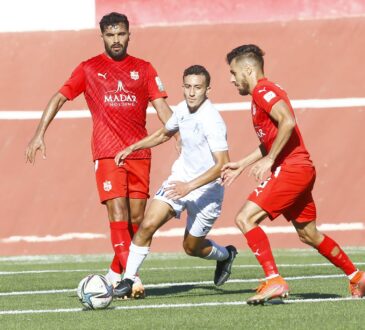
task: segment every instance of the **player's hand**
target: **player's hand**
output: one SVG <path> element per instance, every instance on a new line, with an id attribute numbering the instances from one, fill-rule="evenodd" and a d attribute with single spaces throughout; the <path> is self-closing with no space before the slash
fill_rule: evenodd
<path id="1" fill-rule="evenodd" d="M 172 181 L 168 182 L 168 186 L 165 187 L 164 190 L 166 193 L 166 197 L 170 199 L 175 200 L 179 199 L 187 195 L 192 190 L 188 182 L 175 181 Z"/>
<path id="2" fill-rule="evenodd" d="M 223 166 L 221 170 L 221 185 L 224 186 L 228 186 L 241 174 L 244 169 L 244 167 L 238 162 L 229 162 L 224 165 Z"/>
<path id="3" fill-rule="evenodd" d="M 272 165 L 274 164 L 274 160 L 267 156 L 256 162 L 254 166 L 250 169 L 249 174 L 250 175 L 255 176 L 253 177 L 257 180 L 255 181 L 263 181 L 263 179 L 266 175 L 271 169 Z"/>
<path id="4" fill-rule="evenodd" d="M 130 147 L 128 147 L 124 149 L 117 154 L 114 159 L 117 166 L 123 166 L 124 164 L 124 162 L 128 155 L 133 152 L 132 148 Z"/>
<path id="5" fill-rule="evenodd" d="M 32 138 L 32 139 L 29 143 L 26 149 L 25 153 L 26 163 L 28 162 L 32 164 L 36 163 L 35 162 L 36 154 L 38 150 L 40 150 L 42 155 L 42 159 L 46 159 L 46 148 L 43 137 L 37 135 Z"/>

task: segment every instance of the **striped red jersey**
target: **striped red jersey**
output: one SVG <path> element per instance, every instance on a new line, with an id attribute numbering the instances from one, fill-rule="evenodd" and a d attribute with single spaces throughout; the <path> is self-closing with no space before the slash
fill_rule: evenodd
<path id="1" fill-rule="evenodd" d="M 147 136 L 146 123 L 146 112 L 149 101 L 167 97 L 164 87 L 153 66 L 149 62 L 127 55 L 122 61 L 116 61 L 110 58 L 104 53 L 83 62 L 75 70 L 59 91 L 68 99 L 72 100 L 83 92 L 91 113 L 93 122 L 92 147 L 93 159 L 112 158 L 122 149 Z M 149 149 L 135 151 L 128 158 L 134 159 L 151 158 L 151 153 Z"/>
<path id="2" fill-rule="evenodd" d="M 264 146 L 267 152 L 269 152 L 277 135 L 278 125 L 269 115 L 272 108 L 279 100 L 283 100 L 288 106 L 294 117 L 294 112 L 289 99 L 285 91 L 278 85 L 264 78 L 259 80 L 252 93 L 252 98 L 251 111 L 253 123 L 256 133 L 261 142 Z M 296 124 L 290 137 L 286 144 L 278 156 L 273 167 L 289 165 L 313 166 L 310 156 L 305 146 L 297 124 Z"/>

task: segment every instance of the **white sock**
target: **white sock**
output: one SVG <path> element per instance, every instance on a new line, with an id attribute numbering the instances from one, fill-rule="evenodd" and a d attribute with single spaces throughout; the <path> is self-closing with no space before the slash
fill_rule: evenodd
<path id="1" fill-rule="evenodd" d="M 211 260 L 223 261 L 229 257 L 229 253 L 227 249 L 224 247 L 219 245 L 213 241 L 211 240 L 209 240 L 212 246 L 212 249 L 209 255 L 205 256 L 204 259 Z"/>
<path id="2" fill-rule="evenodd" d="M 357 273 L 359 270 L 358 268 L 356 271 L 349 275 L 348 274 L 348 279 L 351 281 Z"/>
<path id="3" fill-rule="evenodd" d="M 105 277 L 110 283 L 111 284 L 115 287 L 117 283 L 121 281 L 121 274 L 115 272 L 111 269 L 109 268 L 108 272 L 105 276 Z"/>
<path id="4" fill-rule="evenodd" d="M 124 274 L 123 279 L 127 278 L 132 280 L 135 281 L 136 274 L 138 273 L 139 269 L 147 255 L 148 255 L 150 249 L 148 246 L 144 247 L 138 246 L 134 244 L 131 242 L 129 249 L 129 255 L 128 257 L 126 269 Z"/>
<path id="5" fill-rule="evenodd" d="M 271 275 L 265 278 L 267 280 L 278 277 L 279 276 L 281 275 L 278 274 L 275 274 Z"/>

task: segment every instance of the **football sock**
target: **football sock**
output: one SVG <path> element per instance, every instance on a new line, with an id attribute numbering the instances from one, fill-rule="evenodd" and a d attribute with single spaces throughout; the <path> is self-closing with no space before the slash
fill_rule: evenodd
<path id="1" fill-rule="evenodd" d="M 251 230 L 246 233 L 245 236 L 247 240 L 248 245 L 254 254 L 261 265 L 265 274 L 266 279 L 267 278 L 273 275 L 277 275 L 278 271 L 271 249 L 269 241 L 264 231 L 258 226 Z"/>
<path id="2" fill-rule="evenodd" d="M 347 275 L 347 276 L 350 281 L 358 274 L 359 270 L 357 269 L 356 271 L 349 275 Z"/>
<path id="3" fill-rule="evenodd" d="M 203 257 L 204 259 L 211 260 L 223 261 L 229 257 L 229 253 L 227 249 L 224 247 L 219 245 L 213 241 L 211 240 L 209 240 L 210 243 L 212 247 L 211 251 L 207 256 Z"/>
<path id="4" fill-rule="evenodd" d="M 121 265 L 119 261 L 119 257 L 115 254 L 114 255 L 110 268 L 113 272 L 119 274 L 123 273 L 124 270 Z M 129 224 L 129 231 L 132 235 L 131 236 L 132 239 L 134 235 L 138 230 L 139 226 L 138 224 Z M 119 280 L 120 282 L 120 279 Z"/>
<path id="5" fill-rule="evenodd" d="M 139 224 L 131 224 L 132 230 L 132 235 L 131 235 L 133 239 L 134 234 L 138 231 L 139 227 Z"/>
<path id="6" fill-rule="evenodd" d="M 143 246 L 138 246 L 132 243 L 130 245 L 129 251 L 129 255 L 126 269 L 124 274 L 123 279 L 127 278 L 132 280 L 135 281 L 136 274 L 138 273 L 140 267 L 147 256 L 149 252 L 150 248 L 149 246 L 141 247 Z"/>
<path id="7" fill-rule="evenodd" d="M 267 280 L 269 280 L 273 278 L 279 277 L 279 274 L 275 274 L 271 275 L 265 278 Z"/>
<path id="8" fill-rule="evenodd" d="M 115 287 L 117 284 L 117 283 L 121 281 L 121 274 L 119 273 L 114 272 L 112 269 L 109 269 L 108 273 L 105 276 L 110 283 Z"/>
<path id="9" fill-rule="evenodd" d="M 131 241 L 131 234 L 129 225 L 127 221 L 120 221 L 116 222 L 110 222 L 111 241 L 115 253 L 119 260 L 122 269 L 126 270 L 126 266 L 129 252 L 129 248 Z"/>
<path id="10" fill-rule="evenodd" d="M 121 274 L 123 271 L 123 270 L 120 264 L 118 256 L 115 253 L 112 261 L 112 262 L 110 266 L 110 269 L 115 273 Z"/>
<path id="11" fill-rule="evenodd" d="M 318 252 L 321 254 L 337 267 L 342 269 L 346 275 L 350 275 L 354 273 L 357 269 L 347 255 L 336 242 L 329 237 L 324 234 L 324 238 L 317 248 Z"/>

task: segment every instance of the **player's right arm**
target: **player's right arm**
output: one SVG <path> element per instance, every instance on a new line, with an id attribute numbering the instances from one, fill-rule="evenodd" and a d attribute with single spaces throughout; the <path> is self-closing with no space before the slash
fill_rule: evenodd
<path id="1" fill-rule="evenodd" d="M 224 165 L 221 170 L 222 185 L 229 186 L 246 168 L 261 159 L 266 155 L 266 150 L 262 144 L 248 155 L 242 159 L 236 162 L 229 162 Z"/>
<path id="2" fill-rule="evenodd" d="M 42 117 L 39 123 L 36 131 L 33 137 L 29 143 L 25 151 L 26 161 L 34 164 L 36 156 L 37 151 L 40 150 L 44 160 L 46 157 L 46 148 L 44 140 L 44 136 L 47 129 L 49 125 L 52 121 L 57 113 L 68 99 L 65 96 L 58 92 L 50 99 L 50 100 L 46 108 L 43 113 Z"/>
<path id="3" fill-rule="evenodd" d="M 124 164 L 124 160 L 133 152 L 138 150 L 150 148 L 154 147 L 167 141 L 177 132 L 168 130 L 164 127 L 163 127 L 152 134 L 144 138 L 122 150 L 115 156 L 115 162 L 118 167 Z"/>

